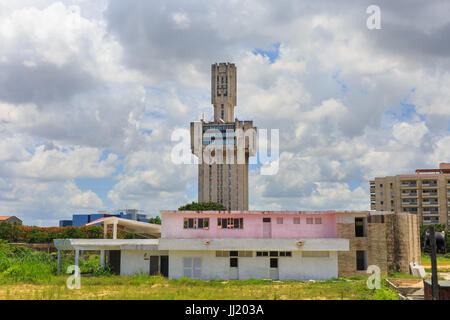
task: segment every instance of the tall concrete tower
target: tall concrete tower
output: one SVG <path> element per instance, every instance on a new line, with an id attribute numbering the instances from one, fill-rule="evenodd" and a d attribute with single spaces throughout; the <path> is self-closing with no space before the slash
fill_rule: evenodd
<path id="1" fill-rule="evenodd" d="M 230 63 L 212 64 L 211 81 L 211 100 L 214 111 L 214 120 L 210 122 L 200 121 L 191 123 L 191 145 L 192 153 L 197 156 L 199 161 L 198 170 L 198 202 L 214 202 L 221 203 L 230 210 L 248 210 L 248 171 L 249 157 L 256 155 L 257 144 L 256 129 L 253 125 L 253 121 L 240 121 L 234 118 L 234 109 L 237 104 L 237 81 L 235 65 Z"/>

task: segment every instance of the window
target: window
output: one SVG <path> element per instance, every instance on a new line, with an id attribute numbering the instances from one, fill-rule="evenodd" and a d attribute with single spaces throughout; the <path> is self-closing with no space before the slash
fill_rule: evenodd
<path id="1" fill-rule="evenodd" d="M 200 278 L 201 274 L 201 259 L 199 258 L 183 258 L 183 268 L 184 274 L 183 272 L 184 277 L 195 278 Z"/>
<path id="2" fill-rule="evenodd" d="M 357 270 L 366 270 L 367 268 L 367 256 L 366 251 L 362 251 L 358 250 L 356 252 L 356 260 Z"/>
<path id="3" fill-rule="evenodd" d="M 380 184 L 380 188 L 384 187 L 383 186 L 383 184 Z"/>
<path id="4" fill-rule="evenodd" d="M 315 224 L 322 224 L 322 219 L 320 218 L 315 218 Z"/>
<path id="5" fill-rule="evenodd" d="M 269 251 L 265 251 L 261 252 L 260 251 L 256 252 L 256 257 L 279 257 L 292 257 L 292 252 L 280 251 L 281 252 L 276 251 L 272 251 L 268 252 Z M 240 254 L 239 256 L 241 256 Z"/>
<path id="6" fill-rule="evenodd" d="M 384 201 L 380 201 L 380 204 L 383 205 L 384 203 Z"/>
<path id="7" fill-rule="evenodd" d="M 243 218 L 218 218 L 218 229 L 243 229 Z"/>
<path id="8" fill-rule="evenodd" d="M 279 256 L 282 257 L 292 257 L 292 252 L 287 252 L 281 251 L 283 252 L 279 252 Z"/>
<path id="9" fill-rule="evenodd" d="M 270 261 L 270 268 L 278 268 L 278 259 L 276 258 L 271 258 Z"/>
<path id="10" fill-rule="evenodd" d="M 329 252 L 327 251 L 303 251 L 302 253 L 302 257 L 305 258 L 329 258 Z"/>
<path id="11" fill-rule="evenodd" d="M 253 257 L 253 252 L 251 251 L 239 251 L 238 254 L 239 257 Z"/>
<path id="12" fill-rule="evenodd" d="M 216 251 L 216 257 L 253 257 L 253 252 L 251 251 Z"/>
<path id="13" fill-rule="evenodd" d="M 278 218 L 276 219 L 277 223 L 278 224 L 283 224 L 283 218 Z"/>
<path id="14" fill-rule="evenodd" d="M 235 268 L 239 267 L 238 266 L 238 258 L 230 258 L 230 267 Z"/>
<path id="15" fill-rule="evenodd" d="M 229 251 L 216 251 L 216 257 L 228 257 L 230 256 Z"/>
<path id="16" fill-rule="evenodd" d="M 263 218 L 263 222 L 266 223 L 270 223 L 271 222 L 271 218 Z"/>
<path id="17" fill-rule="evenodd" d="M 184 218 L 184 229 L 205 229 L 205 230 L 209 229 L 209 218 Z"/>
<path id="18" fill-rule="evenodd" d="M 366 227 L 365 218 L 355 218 L 355 237 L 366 237 Z"/>
<path id="19" fill-rule="evenodd" d="M 307 218 L 306 221 L 307 224 L 313 224 L 313 218 Z"/>
<path id="20" fill-rule="evenodd" d="M 300 219 L 301 218 L 298 217 L 294 218 L 294 219 L 293 223 L 296 224 L 300 224 Z"/>

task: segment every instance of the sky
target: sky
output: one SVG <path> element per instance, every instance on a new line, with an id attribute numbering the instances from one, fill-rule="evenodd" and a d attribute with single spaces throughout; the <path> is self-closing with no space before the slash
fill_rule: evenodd
<path id="1" fill-rule="evenodd" d="M 204 113 L 207 120 L 213 117 L 210 95 L 210 65 L 217 62 L 231 62 L 237 65 L 238 99 L 235 115 L 241 120 L 253 120 L 258 129 L 279 129 L 279 169 L 276 175 L 261 175 L 257 165 L 250 170 L 250 209 L 285 210 L 370 209 L 369 180 L 375 177 L 413 172 L 418 168 L 435 168 L 442 162 L 450 162 L 450 2 L 409 0 L 355 1 L 242 0 L 238 1 L 102 0 L 0 0 L 0 215 L 16 215 L 28 225 L 53 226 L 75 214 L 134 207 L 152 215 L 197 200 L 197 169 L 195 165 L 173 164 L 170 154 L 176 143 L 170 138 L 175 129 L 186 129 Z M 366 22 L 370 15 L 366 11 L 370 4 L 379 5 L 381 14 L 381 29 L 368 30 Z"/>

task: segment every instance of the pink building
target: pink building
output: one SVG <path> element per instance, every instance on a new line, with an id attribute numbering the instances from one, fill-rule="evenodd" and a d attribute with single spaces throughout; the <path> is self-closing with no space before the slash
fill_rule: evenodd
<path id="1" fill-rule="evenodd" d="M 162 225 L 160 230 L 161 239 L 76 239 L 54 240 L 58 250 L 101 250 L 114 270 L 122 275 L 143 274 L 162 274 L 170 278 L 192 277 L 206 280 L 211 279 L 248 279 L 317 280 L 357 274 L 365 274 L 369 265 L 377 265 L 383 273 L 394 271 L 408 272 L 410 263 L 420 263 L 419 226 L 416 215 L 370 211 L 213 211 L 161 211 Z M 129 221 L 123 221 L 123 226 L 135 229 L 136 234 L 150 228 L 150 224 L 137 222 L 128 226 Z"/>
<path id="2" fill-rule="evenodd" d="M 310 212 L 296 211 L 292 212 L 284 211 L 205 211 L 201 212 L 183 211 L 162 211 L 161 214 L 164 222 L 162 226 L 162 238 L 252 238 L 256 239 L 267 238 L 279 239 L 300 238 L 336 238 L 337 232 L 337 227 L 336 212 Z"/>

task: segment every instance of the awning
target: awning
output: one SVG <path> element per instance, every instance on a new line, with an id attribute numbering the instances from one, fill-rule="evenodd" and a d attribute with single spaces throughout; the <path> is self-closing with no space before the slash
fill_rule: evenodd
<path id="1" fill-rule="evenodd" d="M 117 237 L 117 228 L 130 233 L 137 234 L 151 238 L 161 238 L 161 225 L 143 222 L 115 217 L 104 217 L 91 222 L 85 225 L 87 226 L 96 224 L 103 223 L 104 227 L 104 233 L 106 236 L 106 227 L 109 225 L 113 225 L 113 238 L 116 239 Z"/>

